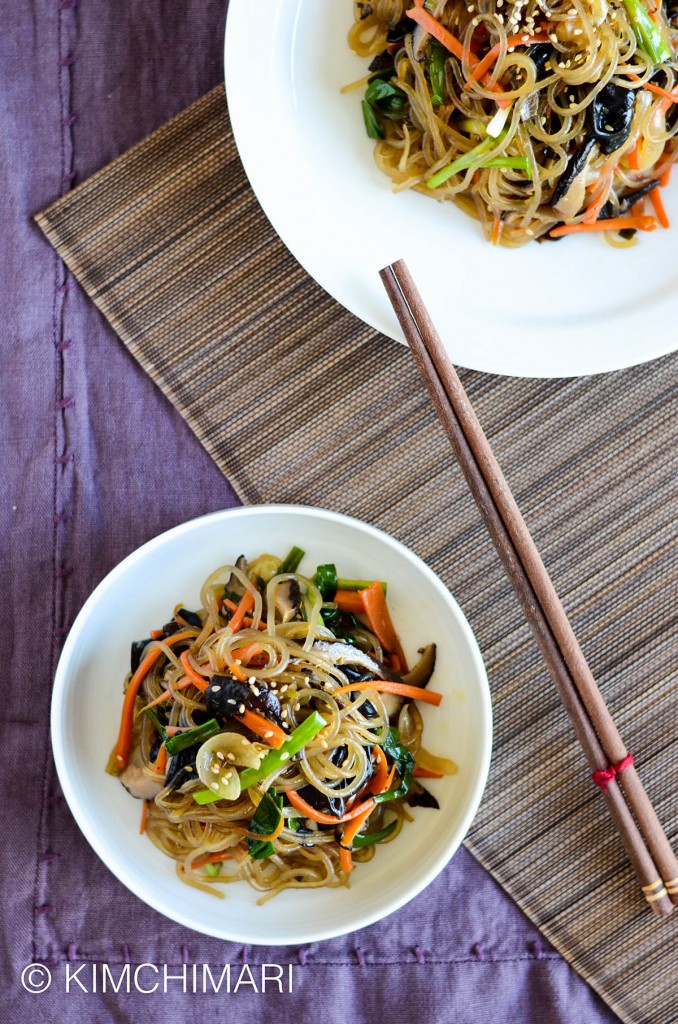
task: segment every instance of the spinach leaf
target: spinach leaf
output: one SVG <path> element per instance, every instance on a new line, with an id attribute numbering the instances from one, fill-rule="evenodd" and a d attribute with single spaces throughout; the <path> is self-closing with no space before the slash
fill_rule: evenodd
<path id="1" fill-rule="evenodd" d="M 283 796 L 271 795 L 268 791 L 263 797 L 250 824 L 250 831 L 263 835 L 268 835 L 275 831 L 279 823 L 283 804 Z M 255 840 L 248 837 L 247 842 L 248 851 L 253 859 L 265 859 L 275 852 L 272 841 Z"/>
<path id="2" fill-rule="evenodd" d="M 315 581 L 322 596 L 324 601 L 329 602 L 333 601 L 338 587 L 336 566 L 330 563 L 329 564 L 319 565 L 316 570 Z"/>
<path id="3" fill-rule="evenodd" d="M 378 803 L 399 798 L 407 794 L 415 765 L 414 755 L 401 743 L 398 728 L 391 727 L 382 748 L 383 752 L 395 763 L 397 772 L 401 779 L 401 783 L 397 790 L 376 795 L 373 800 Z"/>

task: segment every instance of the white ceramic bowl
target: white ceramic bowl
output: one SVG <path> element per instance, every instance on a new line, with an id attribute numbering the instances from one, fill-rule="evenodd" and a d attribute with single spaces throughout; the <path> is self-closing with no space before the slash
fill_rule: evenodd
<path id="1" fill-rule="evenodd" d="M 199 518 L 164 533 L 132 553 L 102 581 L 84 605 L 67 637 L 56 673 L 52 705 L 52 743 L 59 778 L 71 811 L 90 844 L 109 869 L 136 895 L 161 913 L 199 932 L 252 944 L 288 944 L 319 940 L 361 928 L 389 914 L 417 895 L 444 867 L 461 842 L 479 805 L 488 772 L 491 748 L 491 703 L 483 662 L 470 627 L 450 593 L 427 566 L 407 548 L 384 533 L 354 519 L 309 507 L 268 505 L 229 510 Z M 103 768 L 115 741 L 131 642 L 167 621 L 176 602 L 197 608 L 201 582 L 219 565 L 234 561 L 241 552 L 252 558 L 263 550 L 284 555 L 294 543 L 308 552 L 299 570 L 311 572 L 319 562 L 335 562 L 342 577 L 387 578 L 393 619 L 409 659 L 414 660 L 418 647 L 433 640 L 438 644 L 438 658 L 432 685 L 445 696 L 438 710 L 424 704 L 425 744 L 432 752 L 453 758 L 461 766 L 457 776 L 430 783 L 441 805 L 440 811 L 419 808 L 396 840 L 380 849 L 369 863 L 355 867 L 349 888 L 287 892 L 258 907 L 258 893 L 245 882 L 227 884 L 223 901 L 179 882 L 172 862 L 139 833 L 140 804 Z"/>

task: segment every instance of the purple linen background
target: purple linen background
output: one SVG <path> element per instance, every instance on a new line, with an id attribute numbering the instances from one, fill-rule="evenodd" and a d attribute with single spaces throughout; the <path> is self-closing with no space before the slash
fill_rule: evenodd
<path id="1" fill-rule="evenodd" d="M 551 947 L 476 861 L 463 849 L 434 884 L 401 912 L 360 933 L 302 949 L 248 949 L 197 935 L 162 918 L 124 890 L 91 852 L 64 804 L 52 766 L 48 740 L 50 685 L 62 638 L 91 588 L 128 552 L 157 533 L 191 517 L 236 503 L 232 490 L 174 410 L 124 350 L 94 307 L 87 301 L 30 220 L 32 214 L 159 126 L 221 80 L 224 3 L 219 0 L 128 0 L 37 0 L 4 6 L 0 62 L 0 153 L 3 286 L 0 298 L 2 361 L 0 416 L 3 444 L 1 580 L 6 612 L 1 638 L 6 694 L 2 710 L 2 865 L 0 1018 L 16 1022 L 91 1019 L 99 1022 L 146 1020 L 223 1019 L 224 1009 L 236 1019 L 288 1022 L 312 1011 L 328 1021 L 367 1020 L 374 1016 L 439 1024 L 485 1022 L 610 1024 L 617 1019 Z M 182 996 L 179 986 L 157 996 L 63 993 L 64 962 L 122 964 L 127 957 L 134 963 L 295 963 L 293 995 Z M 24 966 L 37 960 L 51 963 L 55 980 L 48 995 L 24 995 L 18 978 Z"/>

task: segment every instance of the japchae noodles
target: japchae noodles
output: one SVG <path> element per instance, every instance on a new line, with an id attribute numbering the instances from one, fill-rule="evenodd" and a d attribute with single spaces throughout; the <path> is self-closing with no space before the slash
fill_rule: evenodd
<path id="1" fill-rule="evenodd" d="M 107 767 L 143 804 L 142 831 L 176 863 L 178 875 L 190 885 L 221 895 L 215 884 L 243 879 L 266 894 L 263 900 L 285 889 L 345 885 L 355 862 L 369 861 L 378 845 L 395 839 L 414 804 L 437 808 L 437 801 L 418 779 L 455 773 L 454 762 L 430 755 L 421 744 L 422 720 L 415 701 L 439 705 L 442 696 L 426 688 L 435 667 L 435 644 L 422 649 L 418 663 L 410 670 L 386 604 L 385 585 L 378 581 L 338 579 L 334 564 L 320 565 L 311 579 L 297 571 L 304 552 L 294 547 L 285 560 L 267 554 L 219 568 L 203 583 L 199 613 L 177 606 L 172 620 L 147 638 L 133 643 L 131 671 L 127 677 L 119 735 Z"/>
<path id="2" fill-rule="evenodd" d="M 349 44 L 358 55 L 372 58 L 368 77 L 353 86 L 367 86 L 362 105 L 367 134 L 374 139 L 376 164 L 391 178 L 396 191 L 411 188 L 440 200 L 450 200 L 480 222 L 487 239 L 513 248 L 530 240 L 588 231 L 604 231 L 606 240 L 619 247 L 634 244 L 637 231 L 669 226 L 660 193 L 677 155 L 678 109 L 678 0 L 405 0 L 374 0 L 354 3 L 354 23 L 349 32 Z"/>

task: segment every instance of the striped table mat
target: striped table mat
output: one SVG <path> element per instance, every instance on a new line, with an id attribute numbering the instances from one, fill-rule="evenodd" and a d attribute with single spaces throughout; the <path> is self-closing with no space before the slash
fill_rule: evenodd
<path id="1" fill-rule="evenodd" d="M 658 922 L 646 907 L 522 615 L 405 348 L 375 333 L 334 302 L 299 267 L 272 230 L 247 184 L 232 137 L 220 87 L 38 216 L 42 229 L 123 341 L 182 414 L 245 502 L 295 502 L 316 504 L 361 517 L 397 536 L 427 561 L 456 594 L 475 631 L 488 667 L 494 701 L 496 740 L 489 787 L 466 844 L 624 1021 L 664 1024 L 678 1019 L 676 988 L 676 917 Z M 464 371 L 462 377 L 569 613 L 592 667 L 663 822 L 676 839 L 678 815 L 668 782 L 678 768 L 675 689 L 678 555 L 674 492 L 676 450 L 674 393 L 678 358 L 671 356 L 638 368 L 593 378 L 542 381 L 514 379 Z"/>

